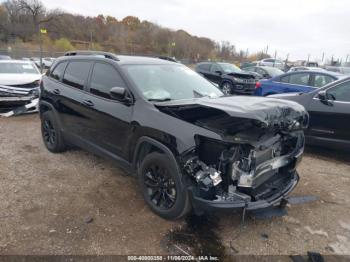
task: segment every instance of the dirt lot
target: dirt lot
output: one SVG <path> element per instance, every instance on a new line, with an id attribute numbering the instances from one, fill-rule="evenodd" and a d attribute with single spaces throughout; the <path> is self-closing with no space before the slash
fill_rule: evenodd
<path id="1" fill-rule="evenodd" d="M 38 115 L 27 115 L 0 120 L 0 254 L 154 254 L 163 254 L 187 252 L 193 254 L 220 253 L 217 255 L 232 254 L 304 254 L 308 251 L 314 251 L 323 254 L 350 254 L 350 155 L 314 148 L 308 150 L 299 169 L 301 181 L 292 195 L 299 196 L 311 195 L 319 197 L 317 201 L 296 205 L 288 205 L 288 215 L 265 220 L 261 220 L 248 216 L 245 225 L 240 225 L 240 214 L 217 214 L 213 217 L 190 218 L 174 222 L 166 221 L 153 214 L 146 206 L 141 196 L 135 179 L 126 175 L 110 162 L 80 150 L 73 150 L 60 154 L 48 153 L 41 140 Z"/>

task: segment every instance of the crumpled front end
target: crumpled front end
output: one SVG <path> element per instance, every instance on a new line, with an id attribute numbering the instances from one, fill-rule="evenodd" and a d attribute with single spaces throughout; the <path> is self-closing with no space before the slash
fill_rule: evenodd
<path id="1" fill-rule="evenodd" d="M 38 111 L 39 93 L 39 87 L 22 87 L 8 86 L 0 85 L 0 116 L 7 117 L 20 114 L 27 113 L 36 112 Z"/>
<path id="2" fill-rule="evenodd" d="M 280 130 L 256 128 L 256 132 L 252 126 L 250 130 L 242 131 L 229 139 L 219 141 L 200 136 L 196 136 L 196 148 L 183 154 L 183 172 L 188 175 L 189 189 L 194 208 L 200 210 L 216 208 L 221 209 L 244 208 L 248 210 L 264 208 L 277 204 L 296 187 L 299 179 L 296 168 L 302 157 L 305 141 L 303 132 L 299 127 L 292 130 Z"/>

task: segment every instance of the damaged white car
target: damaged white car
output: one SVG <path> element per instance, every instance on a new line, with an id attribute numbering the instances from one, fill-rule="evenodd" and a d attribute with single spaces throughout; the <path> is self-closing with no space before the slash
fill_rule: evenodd
<path id="1" fill-rule="evenodd" d="M 24 113 L 36 112 L 38 109 L 39 88 L 42 75 L 40 73 L 38 69 L 33 62 L 29 61 L 9 60 L 2 60 L 0 63 L 0 116 L 4 116 L 7 117 Z"/>

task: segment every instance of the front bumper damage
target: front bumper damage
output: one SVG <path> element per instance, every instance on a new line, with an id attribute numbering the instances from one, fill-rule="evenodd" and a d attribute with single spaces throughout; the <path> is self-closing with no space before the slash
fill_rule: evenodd
<path id="1" fill-rule="evenodd" d="M 4 117 L 8 117 L 21 114 L 27 113 L 38 112 L 39 96 L 39 87 L 29 88 L 25 88 L 8 86 L 0 85 L 0 116 Z"/>
<path id="2" fill-rule="evenodd" d="M 218 165 L 207 165 L 195 157 L 188 160 L 185 165 L 186 172 L 194 177 L 196 182 L 191 184 L 188 188 L 188 192 L 191 200 L 192 205 L 196 213 L 202 213 L 203 211 L 226 210 L 243 209 L 247 211 L 263 209 L 279 205 L 285 203 L 287 195 L 295 188 L 299 181 L 299 177 L 296 168 L 301 160 L 305 142 L 302 131 L 297 131 L 285 136 L 277 135 L 266 140 L 262 143 L 258 143 L 254 146 L 248 145 L 231 145 L 232 156 L 228 151 L 221 154 Z M 250 148 L 245 152 L 237 148 Z M 215 144 L 205 146 L 207 150 Z M 238 150 L 243 153 L 237 154 Z M 211 160 L 205 159 L 207 163 Z"/>
<path id="3" fill-rule="evenodd" d="M 269 198 L 253 202 L 249 201 L 238 200 L 234 201 L 228 200 L 207 200 L 200 197 L 196 194 L 194 188 L 190 187 L 188 190 L 189 194 L 194 210 L 198 213 L 205 211 L 226 210 L 242 209 L 246 209 L 247 211 L 267 208 L 273 206 L 279 205 L 297 185 L 299 181 L 299 176 L 297 172 L 294 172 L 292 178 L 287 185 L 274 195 Z"/>

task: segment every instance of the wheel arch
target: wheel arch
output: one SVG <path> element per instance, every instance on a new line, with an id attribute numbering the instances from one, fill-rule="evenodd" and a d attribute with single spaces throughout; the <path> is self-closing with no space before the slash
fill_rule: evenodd
<path id="1" fill-rule="evenodd" d="M 132 166 L 136 173 L 137 175 L 138 171 L 139 165 L 146 155 L 152 152 L 160 152 L 166 154 L 176 167 L 178 173 L 181 174 L 181 171 L 179 167 L 178 162 L 175 157 L 173 152 L 167 146 L 160 142 L 150 137 L 145 136 L 141 137 L 140 137 L 136 145 L 133 156 L 132 162 Z"/>

